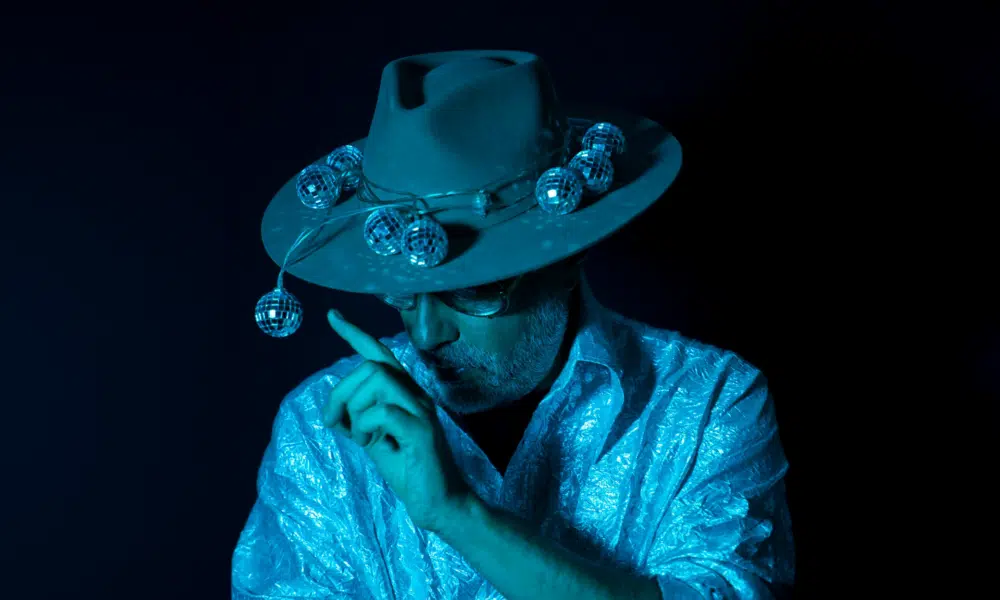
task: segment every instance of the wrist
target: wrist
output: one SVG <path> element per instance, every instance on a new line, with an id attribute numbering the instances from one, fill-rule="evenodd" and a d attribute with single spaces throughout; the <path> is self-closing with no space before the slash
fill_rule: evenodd
<path id="1" fill-rule="evenodd" d="M 450 544 L 454 540 L 463 538 L 483 513 L 486 507 L 482 500 L 470 489 L 469 491 L 457 498 L 443 517 L 440 524 L 434 532 Z"/>

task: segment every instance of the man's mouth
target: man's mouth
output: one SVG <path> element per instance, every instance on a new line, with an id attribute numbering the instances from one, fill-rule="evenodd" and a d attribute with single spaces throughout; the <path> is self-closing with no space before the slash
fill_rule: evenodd
<path id="1" fill-rule="evenodd" d="M 450 382 L 464 380 L 469 374 L 471 369 L 464 367 L 458 367 L 449 365 L 432 360 L 429 360 L 428 363 L 433 369 L 439 378 L 443 381 Z"/>
<path id="2" fill-rule="evenodd" d="M 422 356 L 425 362 L 443 382 L 457 382 L 469 379 L 472 374 L 478 369 L 476 367 L 460 366 L 453 365 L 438 359 L 434 355 L 427 354 Z"/>
<path id="3" fill-rule="evenodd" d="M 463 367 L 451 367 L 441 365 L 443 366 L 435 366 L 435 370 L 441 379 L 447 381 L 458 381 L 464 379 L 469 370 Z"/>

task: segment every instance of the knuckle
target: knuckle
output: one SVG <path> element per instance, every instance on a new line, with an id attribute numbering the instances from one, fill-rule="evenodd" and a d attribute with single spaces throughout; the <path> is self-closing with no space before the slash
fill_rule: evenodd
<path id="1" fill-rule="evenodd" d="M 362 369 L 366 377 L 368 376 L 377 374 L 382 371 L 382 364 L 376 361 L 370 360 L 365 360 L 359 368 Z"/>

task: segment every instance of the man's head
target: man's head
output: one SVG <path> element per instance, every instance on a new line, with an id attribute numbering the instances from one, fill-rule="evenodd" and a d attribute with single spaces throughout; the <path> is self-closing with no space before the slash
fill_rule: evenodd
<path id="1" fill-rule="evenodd" d="M 513 279 L 473 289 L 403 298 L 386 297 L 386 301 L 399 308 L 404 327 L 423 358 L 438 372 L 443 384 L 443 396 L 440 400 L 444 407 L 458 414 L 475 413 L 513 402 L 528 394 L 548 378 L 556 360 L 569 323 L 573 293 L 579 282 L 581 256 L 575 256 L 550 266 Z M 488 313 L 500 304 L 490 300 L 498 297 L 498 290 L 507 295 L 506 310 L 493 316 L 476 316 L 467 313 Z"/>

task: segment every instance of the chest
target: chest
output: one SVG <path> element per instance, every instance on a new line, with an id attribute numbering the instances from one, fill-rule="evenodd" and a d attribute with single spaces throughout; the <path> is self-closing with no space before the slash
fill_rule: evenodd
<path id="1" fill-rule="evenodd" d="M 496 409 L 478 414 L 465 416 L 460 424 L 466 433 L 484 453 L 499 473 L 503 476 L 524 435 L 533 415 L 534 407 L 517 406 L 512 408 Z"/>

